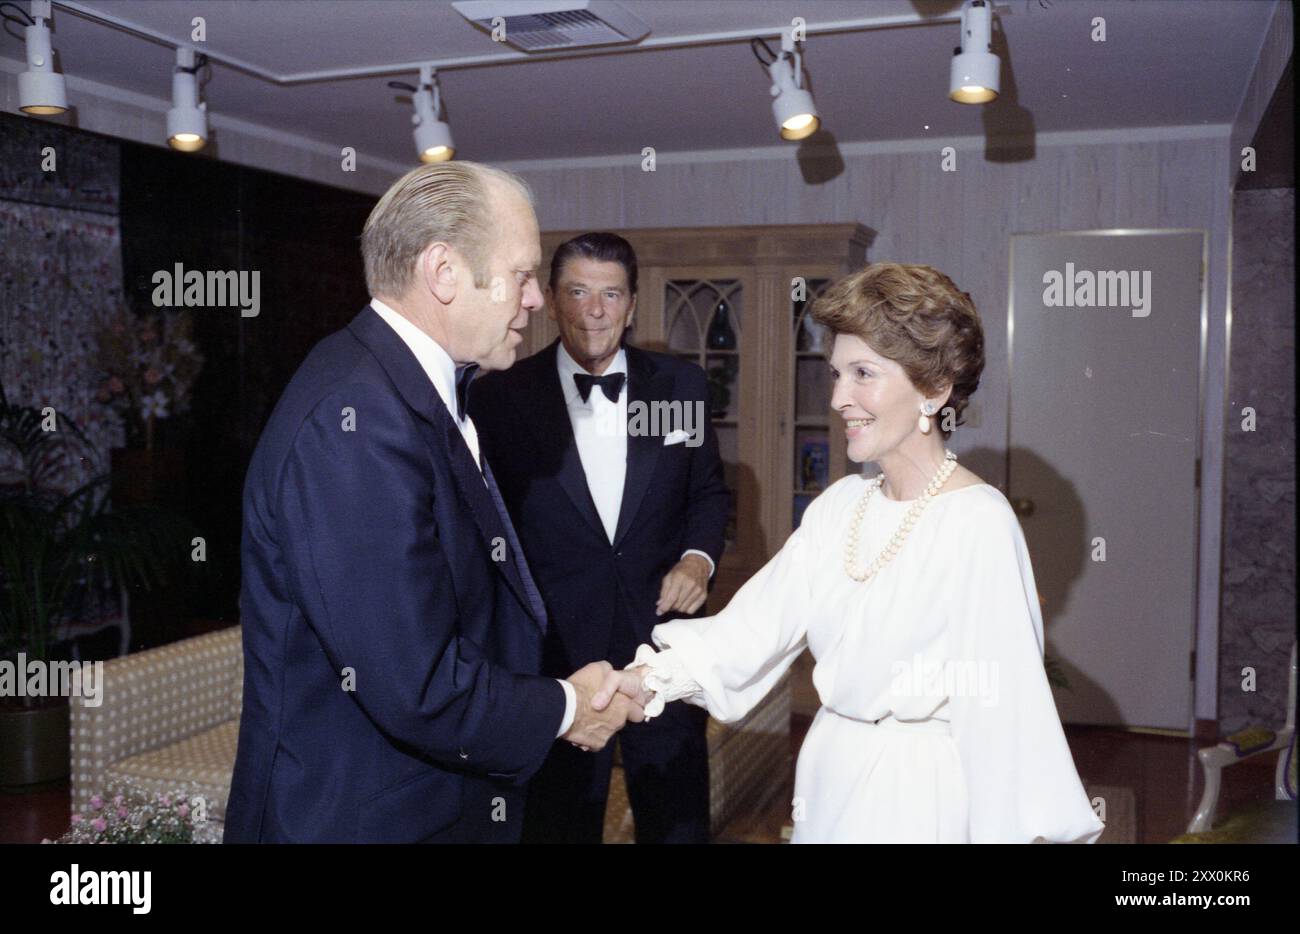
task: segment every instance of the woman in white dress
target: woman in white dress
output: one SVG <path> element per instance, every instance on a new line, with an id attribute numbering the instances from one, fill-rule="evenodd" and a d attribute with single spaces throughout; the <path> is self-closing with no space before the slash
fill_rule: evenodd
<path id="1" fill-rule="evenodd" d="M 669 621 L 653 629 L 654 648 L 642 646 L 619 688 L 642 699 L 649 717 L 676 699 L 702 706 L 723 723 L 740 719 L 763 698 L 807 646 L 816 662 L 812 680 L 822 703 L 798 756 L 793 807 L 794 842 L 1094 842 L 1102 830 L 1075 770 L 1043 668 L 1043 628 L 1030 559 L 1018 521 L 1003 494 L 957 463 L 943 445 L 977 386 L 983 365 L 983 333 L 973 302 L 943 274 L 925 266 L 877 263 L 836 282 L 813 307 L 814 318 L 833 333 L 831 407 L 845 420 L 849 459 L 878 465 L 880 476 L 850 475 L 835 483 L 808 506 L 800 526 L 777 554 L 713 617 Z"/>

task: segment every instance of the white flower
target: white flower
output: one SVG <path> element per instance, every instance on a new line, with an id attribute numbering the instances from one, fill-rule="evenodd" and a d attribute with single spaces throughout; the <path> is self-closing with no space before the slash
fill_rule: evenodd
<path id="1" fill-rule="evenodd" d="M 168 401 L 166 396 L 161 390 L 150 395 L 143 396 L 141 400 L 141 414 L 146 420 L 152 417 L 163 418 L 168 417 Z"/>

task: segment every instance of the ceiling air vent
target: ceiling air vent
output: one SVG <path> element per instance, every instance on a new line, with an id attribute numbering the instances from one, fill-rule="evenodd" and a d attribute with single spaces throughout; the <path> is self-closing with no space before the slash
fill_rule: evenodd
<path id="1" fill-rule="evenodd" d="M 609 0 L 463 0 L 451 4 L 459 13 L 474 24 L 491 33 L 498 17 L 504 27 L 504 43 L 524 52 L 545 51 L 637 42 L 650 32 L 649 27 L 616 3 Z"/>

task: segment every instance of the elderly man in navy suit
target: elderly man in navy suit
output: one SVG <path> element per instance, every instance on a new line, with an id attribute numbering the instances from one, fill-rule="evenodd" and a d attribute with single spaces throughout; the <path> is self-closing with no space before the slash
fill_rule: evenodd
<path id="1" fill-rule="evenodd" d="M 601 750 L 626 720 L 641 720 L 641 706 L 619 694 L 599 711 L 592 702 L 614 676 L 607 663 L 587 664 L 564 680 L 538 675 L 548 618 L 466 407 L 465 395 L 476 368 L 501 370 L 511 366 L 530 313 L 540 308 L 538 230 L 529 192 L 516 177 L 484 166 L 458 162 L 421 166 L 397 181 L 379 201 L 364 227 L 362 247 L 371 302 L 347 327 L 319 343 L 299 368 L 270 417 L 248 469 L 244 498 L 241 602 L 245 663 L 243 710 L 225 830 L 226 842 L 516 842 L 521 836 L 525 785 L 561 735 L 574 747 Z"/>
<path id="2" fill-rule="evenodd" d="M 638 644 L 651 642 L 650 629 L 665 617 L 694 615 L 705 602 L 711 577 L 722 552 L 729 505 L 717 443 L 709 422 L 706 377 L 701 367 L 676 357 L 644 351 L 623 342 L 636 310 L 637 268 L 634 250 L 622 236 L 591 232 L 560 245 L 552 259 L 547 295 L 549 315 L 557 323 L 560 339 L 507 372 L 490 374 L 477 386 L 471 407 L 552 621 L 544 648 L 543 673 L 556 673 L 606 658 L 619 668 L 632 661 Z M 708 768 L 704 710 L 685 704 L 668 706 L 663 716 L 624 730 L 618 738 L 638 842 L 709 842 Z M 530 786 L 524 842 L 600 842 L 611 775 L 613 744 L 591 757 L 560 741 Z"/>

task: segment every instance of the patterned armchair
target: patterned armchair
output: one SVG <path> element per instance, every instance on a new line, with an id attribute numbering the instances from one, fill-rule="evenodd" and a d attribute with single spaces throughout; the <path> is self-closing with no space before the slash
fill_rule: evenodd
<path id="1" fill-rule="evenodd" d="M 71 702 L 72 811 L 86 813 L 91 796 L 108 791 L 115 781 L 128 778 L 147 791 L 163 791 L 192 783 L 206 800 L 209 819 L 223 821 L 236 752 L 243 683 L 241 629 L 237 626 L 105 662 L 102 705 L 90 708 L 75 696 Z M 783 782 L 789 771 L 790 675 L 785 676 L 756 709 L 738 723 L 724 725 L 710 719 L 708 728 L 711 823 L 715 834 L 743 808 L 760 806 Z M 620 778 L 611 794 L 611 812 L 607 819 L 607 839 L 631 839 L 631 816 Z"/>
<path id="2" fill-rule="evenodd" d="M 108 791 L 115 780 L 128 778 L 146 791 L 162 791 L 193 782 L 207 803 L 208 818 L 223 821 L 235 756 L 243 685 L 243 659 L 240 627 L 236 626 L 105 662 L 101 706 L 87 707 L 82 698 L 72 697 L 70 722 L 72 811 L 85 813 L 92 795 Z"/>
<path id="3" fill-rule="evenodd" d="M 1201 748 L 1197 754 L 1205 775 L 1205 787 L 1202 799 L 1186 833 L 1171 842 L 1178 843 L 1297 843 L 1297 761 L 1295 721 L 1297 700 L 1296 689 L 1297 663 L 1296 648 L 1293 643 L 1290 661 L 1287 721 L 1280 731 L 1254 727 L 1240 732 L 1213 746 Z M 1213 828 L 1221 784 L 1222 769 L 1248 758 L 1281 749 L 1274 777 L 1274 800 L 1233 815 L 1218 827 Z"/>

